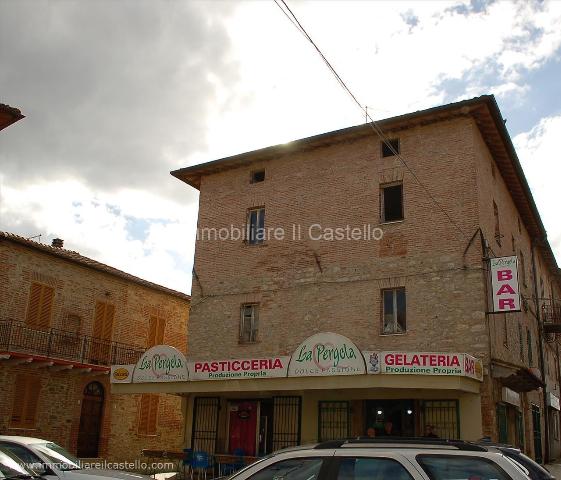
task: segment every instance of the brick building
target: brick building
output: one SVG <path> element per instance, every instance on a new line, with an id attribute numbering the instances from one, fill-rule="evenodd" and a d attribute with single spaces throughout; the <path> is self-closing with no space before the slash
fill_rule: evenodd
<path id="1" fill-rule="evenodd" d="M 0 434 L 31 436 L 48 439 L 64 446 L 82 458 L 100 457 L 113 461 L 132 461 L 138 458 L 142 448 L 171 448 L 182 444 L 183 420 L 180 397 L 157 395 L 120 396 L 111 394 L 109 387 L 109 364 L 134 361 L 151 345 L 164 342 L 185 351 L 190 296 L 136 277 L 63 248 L 62 240 L 54 239 L 52 247 L 11 234 L 0 232 L 0 415 Z"/>
<path id="2" fill-rule="evenodd" d="M 561 294 L 559 269 L 495 99 L 486 96 L 387 119 L 378 123 L 390 141 L 383 144 L 368 123 L 171 172 L 200 193 L 189 334 L 190 381 L 153 385 L 113 385 L 115 392 L 165 391 L 186 395 L 186 445 L 220 453 L 242 448 L 246 454 L 260 454 L 289 445 L 352 435 L 376 434 L 423 435 L 428 425 L 441 436 L 477 439 L 484 435 L 518 445 L 538 459 L 559 457 L 559 363 L 557 335 Z M 494 314 L 490 277 L 490 258 L 516 256 L 522 302 L 520 311 Z"/>

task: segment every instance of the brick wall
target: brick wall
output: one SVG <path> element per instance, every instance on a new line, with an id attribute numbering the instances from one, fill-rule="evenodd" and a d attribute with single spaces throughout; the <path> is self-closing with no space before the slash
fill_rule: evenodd
<path id="1" fill-rule="evenodd" d="M 68 315 L 77 315 L 81 318 L 79 334 L 92 335 L 95 301 L 104 301 L 116 305 L 112 340 L 122 343 L 146 348 L 150 315 L 158 315 L 166 318 L 164 342 L 185 352 L 187 344 L 188 300 L 39 252 L 3 239 L 0 243 L 0 296 L 3 300 L 0 304 L 0 320 L 12 319 L 24 321 L 29 300 L 30 285 L 34 280 L 46 283 L 56 288 L 50 327 L 65 329 Z M 135 460 L 143 448 L 173 449 L 181 447 L 183 436 L 183 419 L 179 397 L 161 395 L 156 436 L 148 438 L 137 434 L 138 396 L 111 395 L 108 376 L 89 376 L 70 371 L 54 373 L 47 368 L 35 369 L 30 366 L 10 366 L 0 361 L 0 387 L 4 393 L 0 399 L 0 433 L 36 436 L 56 441 L 75 453 L 78 437 L 82 395 L 85 385 L 91 381 L 101 381 L 105 391 L 104 410 L 100 444 L 100 456 L 115 461 Z M 36 429 L 23 431 L 10 428 L 15 376 L 19 372 L 35 374 L 42 385 Z"/>

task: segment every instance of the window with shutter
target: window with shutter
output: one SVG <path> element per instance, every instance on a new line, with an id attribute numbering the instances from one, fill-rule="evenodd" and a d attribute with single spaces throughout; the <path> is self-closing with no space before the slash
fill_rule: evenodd
<path id="1" fill-rule="evenodd" d="M 150 347 L 163 344 L 164 335 L 165 329 L 165 319 L 160 317 L 154 316 L 150 316 L 149 329 L 147 343 L 147 347 Z"/>
<path id="2" fill-rule="evenodd" d="M 11 426 L 15 428 L 34 428 L 36 420 L 41 385 L 39 377 L 35 377 L 30 375 L 17 375 L 14 395 L 14 399 L 11 420 Z"/>
<path id="3" fill-rule="evenodd" d="M 99 301 L 96 303 L 94 323 L 93 336 L 100 339 L 111 340 L 112 336 L 113 323 L 115 311 L 114 305 Z"/>
<path id="4" fill-rule="evenodd" d="M 156 435 L 157 419 L 157 415 L 159 403 L 159 396 L 156 394 L 143 394 L 141 397 L 139 413 L 138 433 L 142 435 Z"/>
<path id="5" fill-rule="evenodd" d="M 50 323 L 54 297 L 54 288 L 47 285 L 34 282 L 31 286 L 30 291 L 30 295 L 26 321 L 28 325 L 43 329 L 47 329 L 50 327 Z"/>

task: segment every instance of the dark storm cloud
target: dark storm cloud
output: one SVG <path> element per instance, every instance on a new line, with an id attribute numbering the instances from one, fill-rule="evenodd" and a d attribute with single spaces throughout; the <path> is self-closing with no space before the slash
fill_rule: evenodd
<path id="1" fill-rule="evenodd" d="M 230 8 L 229 4 L 170 1 L 80 1 L 64 1 L 32 2 L 3 0 L 0 4 L 0 101 L 21 109 L 27 118 L 3 133 L 0 146 L 0 172 L 10 184 L 25 184 L 41 180 L 78 178 L 93 187 L 110 190 L 120 186 L 185 194 L 185 188 L 167 172 L 184 165 L 187 154 L 205 148 L 205 115 L 215 93 L 207 75 L 213 74 L 226 84 L 236 82 L 237 69 L 228 60 L 229 40 L 220 19 Z"/>

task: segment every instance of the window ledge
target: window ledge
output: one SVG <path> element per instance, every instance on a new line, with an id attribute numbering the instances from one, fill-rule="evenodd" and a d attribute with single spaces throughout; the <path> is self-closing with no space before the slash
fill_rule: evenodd
<path id="1" fill-rule="evenodd" d="M 262 342 L 259 340 L 255 340 L 257 341 L 251 341 L 253 342 L 247 341 L 239 341 L 238 344 L 240 346 L 248 346 L 258 344 Z"/>
<path id="2" fill-rule="evenodd" d="M 388 221 L 384 221 L 379 223 L 379 225 L 387 225 L 403 223 L 406 220 L 404 219 L 400 219 L 402 220 Z"/>
<path id="3" fill-rule="evenodd" d="M 36 431 L 39 429 L 36 427 L 23 427 L 9 426 L 8 429 L 11 430 L 15 430 Z"/>
<path id="4" fill-rule="evenodd" d="M 379 336 L 400 336 L 407 335 L 407 332 L 404 332 L 400 333 L 380 333 Z"/>

